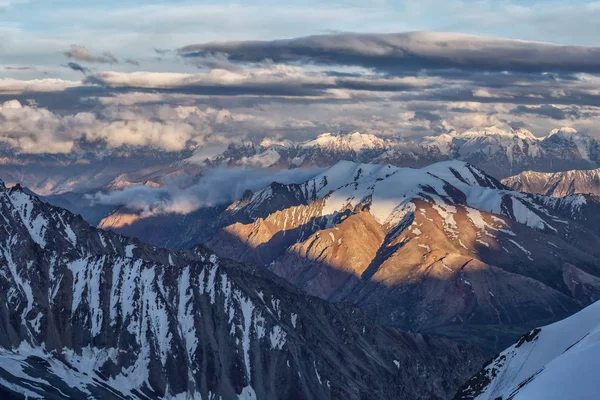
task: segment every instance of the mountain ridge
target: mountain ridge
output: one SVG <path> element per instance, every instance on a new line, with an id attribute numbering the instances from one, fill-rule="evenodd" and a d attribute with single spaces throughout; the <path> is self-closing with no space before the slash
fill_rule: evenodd
<path id="1" fill-rule="evenodd" d="M 587 195 L 600 196 L 600 168 L 588 170 L 572 170 L 561 172 L 551 173 L 547 173 L 531 171 L 525 171 L 519 174 L 503 179 L 502 183 L 513 189 L 525 192 L 555 197 L 564 197 L 572 195 L 582 194 Z"/>
<path id="2" fill-rule="evenodd" d="M 150 182 L 161 186 L 171 179 L 183 176 L 197 177 L 207 168 L 219 166 L 235 166 L 280 169 L 317 166 L 328 167 L 343 159 L 363 163 L 390 164 L 403 167 L 421 167 L 440 161 L 456 158 L 477 166 L 497 178 L 504 178 L 528 170 L 558 172 L 573 169 L 587 169 L 600 167 L 600 142 L 595 138 L 567 127 L 553 130 L 547 136 L 537 137 L 525 129 L 513 129 L 502 126 L 492 126 L 485 128 L 475 128 L 461 132 L 451 131 L 437 135 L 411 139 L 400 136 L 378 136 L 367 133 L 325 133 L 309 140 L 297 141 L 268 138 L 229 144 L 211 143 L 201 146 L 192 146 L 182 152 L 166 152 L 149 148 L 131 148 L 103 149 L 100 143 L 91 144 L 72 155 L 34 154 L 18 154 L 9 149 L 4 149 L 0 158 L 0 174 L 10 185 L 25 181 L 33 191 L 41 195 L 54 195 L 71 192 L 82 193 Z"/>
<path id="3" fill-rule="evenodd" d="M 0 185 L 0 286 L 0 391 L 4 396 L 38 398 L 212 398 L 217 399 L 296 398 L 396 398 L 400 395 L 412 398 L 447 398 L 480 360 L 477 350 L 459 346 L 450 342 L 379 326 L 349 304 L 334 305 L 302 294 L 269 272 L 221 259 L 202 246 L 182 251 L 169 251 L 88 226 L 82 218 L 48 204 L 16 187 L 8 189 Z"/>
<path id="4" fill-rule="evenodd" d="M 596 300 L 600 294 L 597 245 L 600 239 L 590 228 L 563 219 L 587 206 L 583 198 L 553 199 L 514 192 L 476 168 L 458 161 L 447 161 L 417 170 L 390 166 L 342 162 L 303 184 L 285 185 L 275 184 L 233 203 L 217 221 L 218 231 L 204 230 L 206 237 L 194 236 L 218 252 L 241 261 L 262 265 L 314 295 L 336 301 L 350 301 L 360 305 L 380 322 L 412 330 L 451 329 L 469 321 L 467 328 L 496 323 L 526 326 L 536 318 L 560 318 Z M 500 339 L 507 345 L 512 339 L 500 336 L 484 339 L 488 346 Z"/>

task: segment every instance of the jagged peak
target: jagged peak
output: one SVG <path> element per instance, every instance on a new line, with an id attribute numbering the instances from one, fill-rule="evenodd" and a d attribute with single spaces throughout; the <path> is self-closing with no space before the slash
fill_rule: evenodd
<path id="1" fill-rule="evenodd" d="M 12 186 L 10 190 L 13 191 L 18 191 L 23 192 L 23 186 L 19 183 L 17 183 L 13 186 Z"/>
<path id="2" fill-rule="evenodd" d="M 518 137 L 525 139 L 535 140 L 539 140 L 539 138 L 535 136 L 532 132 L 524 128 L 518 128 L 514 130 L 515 135 Z"/>

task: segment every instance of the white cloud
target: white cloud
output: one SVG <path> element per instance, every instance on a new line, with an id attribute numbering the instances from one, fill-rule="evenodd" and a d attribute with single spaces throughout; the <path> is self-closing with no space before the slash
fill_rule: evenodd
<path id="1" fill-rule="evenodd" d="M 0 78 L 0 94 L 17 94 L 31 92 L 52 92 L 63 91 L 69 88 L 79 87 L 82 86 L 82 82 L 78 81 L 73 81 L 58 79 L 46 79 L 24 80 L 20 80 L 8 78 Z"/>
<path id="2" fill-rule="evenodd" d="M 180 88 L 197 86 L 218 85 L 224 86 L 245 85 L 286 84 L 292 86 L 299 86 L 307 84 L 335 84 L 335 78 L 326 76 L 307 73 L 304 68 L 284 65 L 274 65 L 269 67 L 239 70 L 214 69 L 209 72 L 192 74 L 186 73 L 152 72 L 139 71 L 130 73 L 109 71 L 96 73 L 91 77 L 90 82 L 98 82 L 108 87 L 163 88 Z"/>
<path id="3" fill-rule="evenodd" d="M 495 93 L 489 90 L 490 89 L 486 89 L 480 88 L 482 89 L 476 89 L 472 91 L 473 96 L 483 98 L 501 98 L 506 97 L 499 93 Z"/>
<path id="4" fill-rule="evenodd" d="M 210 108 L 202 109 L 195 107 L 172 107 L 166 106 L 135 110 L 106 109 L 102 115 L 89 112 L 83 112 L 70 115 L 60 115 L 43 108 L 23 105 L 19 101 L 14 100 L 0 104 L 0 140 L 25 153 L 67 153 L 72 151 L 77 141 L 81 139 L 105 141 L 109 147 L 130 146 L 147 146 L 169 151 L 183 150 L 192 143 L 200 144 L 213 133 L 212 127 L 228 115 L 227 111 Z"/>
<path id="5" fill-rule="evenodd" d="M 168 182 L 166 186 L 159 188 L 155 188 L 144 186 L 131 186 L 119 191 L 113 191 L 108 193 L 100 192 L 88 197 L 93 201 L 102 204 L 123 206 L 141 213 L 142 218 L 154 215 L 170 213 L 187 214 L 204 207 L 231 203 L 233 201 L 240 198 L 246 190 L 255 191 L 264 187 L 275 181 L 283 184 L 298 183 L 303 182 L 315 176 L 323 170 L 317 168 L 284 170 L 276 171 L 268 169 L 247 167 L 241 168 L 218 167 L 204 171 L 198 182 L 182 189 L 176 182 Z"/>

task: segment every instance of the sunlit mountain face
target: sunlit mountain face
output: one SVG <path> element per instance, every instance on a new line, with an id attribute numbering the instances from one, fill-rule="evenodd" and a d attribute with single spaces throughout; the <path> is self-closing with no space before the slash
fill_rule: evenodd
<path id="1" fill-rule="evenodd" d="M 0 398 L 145 399 L 531 399 L 596 398 L 595 316 L 600 295 L 600 83 L 599 6 L 586 0 L 564 3 L 535 0 L 516 5 L 477 1 L 371 2 L 218 2 L 161 1 L 101 2 L 0 0 Z"/>

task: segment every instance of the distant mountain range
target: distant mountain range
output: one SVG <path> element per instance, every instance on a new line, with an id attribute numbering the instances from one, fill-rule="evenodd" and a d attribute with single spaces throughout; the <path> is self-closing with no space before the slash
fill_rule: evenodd
<path id="1" fill-rule="evenodd" d="M 4 399 L 40 398 L 155 399 L 269 399 L 298 398 L 391 399 L 442 399 L 450 397 L 461 383 L 480 366 L 482 354 L 474 348 L 378 325 L 350 304 L 333 304 L 301 293 L 268 271 L 245 266 L 219 257 L 201 245 L 184 251 L 169 251 L 88 226 L 79 216 L 52 206 L 16 187 L 9 189 L 0 183 L 0 370 L 0 397 Z"/>
<path id="2" fill-rule="evenodd" d="M 230 145 L 223 153 L 207 158 L 193 156 L 184 162 L 204 163 L 211 165 L 225 163 L 229 165 L 247 165 L 284 168 L 317 165 L 328 166 L 340 160 L 346 160 L 363 163 L 388 164 L 405 167 L 422 167 L 442 160 L 459 159 L 478 167 L 496 178 L 502 178 L 527 170 L 555 172 L 571 169 L 589 169 L 600 165 L 599 144 L 598 140 L 569 128 L 554 129 L 545 137 L 536 137 L 526 129 L 506 130 L 496 127 L 474 129 L 459 133 L 455 131 L 437 136 L 429 136 L 419 139 L 408 140 L 397 137 L 380 138 L 373 135 L 356 133 L 346 134 L 325 133 L 313 140 L 299 143 L 280 141 L 265 140 L 259 144 Z"/>
<path id="3" fill-rule="evenodd" d="M 461 133 L 453 132 L 416 139 L 407 139 L 400 137 L 380 137 L 362 133 L 339 134 L 325 133 L 312 140 L 301 142 L 267 139 L 261 141 L 224 145 L 208 145 L 179 152 L 167 152 L 143 148 L 129 148 L 107 149 L 98 144 L 82 146 L 80 150 L 68 155 L 36 154 L 18 154 L 7 148 L 0 153 L 0 175 L 9 185 L 26 182 L 29 188 L 40 195 L 55 195 L 69 192 L 82 193 L 97 190 L 117 189 L 136 184 L 162 185 L 170 179 L 180 176 L 198 176 L 209 166 L 252 166 L 261 168 L 282 169 L 317 166 L 328 167 L 341 160 L 363 163 L 389 164 L 404 167 L 421 167 L 444 160 L 459 159 L 478 167 L 498 179 L 514 175 L 523 171 L 558 172 L 576 169 L 591 169 L 600 167 L 599 140 L 569 128 L 555 129 L 546 136 L 538 138 L 525 129 L 512 130 L 507 128 L 491 127 L 482 129 L 473 129 Z"/>

